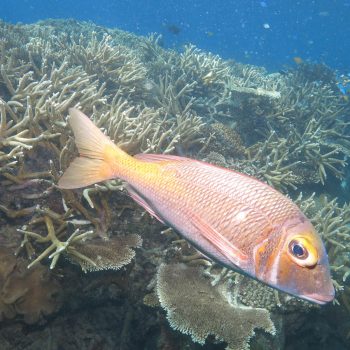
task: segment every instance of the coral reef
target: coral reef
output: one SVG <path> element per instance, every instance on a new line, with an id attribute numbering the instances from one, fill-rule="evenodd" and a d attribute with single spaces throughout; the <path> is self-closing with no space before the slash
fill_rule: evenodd
<path id="1" fill-rule="evenodd" d="M 75 230 L 64 243 L 57 238 L 52 220 L 49 216 L 45 216 L 44 219 L 48 232 L 46 238 L 37 233 L 25 230 L 19 229 L 25 236 L 21 246 L 26 246 L 27 250 L 32 251 L 34 250 L 30 242 L 29 237 L 34 238 L 35 242 L 43 244 L 49 242 L 49 246 L 34 260 L 27 266 L 30 268 L 36 265 L 47 256 L 52 260 L 50 265 L 50 269 L 54 269 L 61 254 L 66 255 L 68 259 L 80 265 L 83 271 L 96 271 L 112 269 L 117 270 L 130 262 L 136 253 L 130 248 L 139 248 L 142 243 L 141 237 L 135 234 L 131 234 L 127 236 L 118 236 L 108 240 L 108 242 L 104 242 L 100 240 L 93 240 L 93 231 L 88 231 L 83 233 L 79 233 L 79 229 Z"/>
<path id="2" fill-rule="evenodd" d="M 0 279 L 1 290 L 0 291 L 0 320 L 9 319 L 14 318 L 17 314 L 25 323 L 32 324 L 41 321 L 43 317 L 51 314 L 59 309 L 61 305 L 59 294 L 60 285 L 49 273 L 46 267 L 39 265 L 32 269 L 28 270 L 27 267 L 28 263 L 23 259 L 14 257 L 14 251 L 6 247 L 0 247 L 0 260 L 1 264 Z"/>
<path id="3" fill-rule="evenodd" d="M 230 303 L 225 296 L 223 292 L 213 288 L 209 279 L 204 277 L 198 267 L 188 267 L 183 264 L 176 264 L 172 265 L 161 265 L 158 272 L 157 281 L 157 292 L 161 305 L 167 312 L 167 317 L 172 327 L 186 334 L 190 334 L 193 340 L 204 345 L 206 338 L 210 335 L 214 335 L 216 340 L 225 341 L 228 345 L 227 349 L 249 349 L 249 340 L 255 334 L 254 329 L 261 328 L 270 333 L 275 335 L 275 328 L 266 309 L 259 308 L 245 307 Z"/>
<path id="4" fill-rule="evenodd" d="M 211 349 L 221 349 L 226 345 L 232 349 L 283 349 L 286 340 L 300 349 L 307 349 L 311 341 L 307 336 L 302 345 L 292 336 L 310 328 L 309 323 L 326 324 L 320 345 L 339 344 L 338 349 L 347 348 L 348 342 L 345 325 L 340 331 L 339 324 L 347 325 L 350 308 L 350 267 L 349 196 L 345 193 L 350 152 L 350 106 L 337 89 L 334 72 L 324 65 L 304 63 L 287 72 L 270 74 L 263 68 L 228 61 L 190 45 L 185 46 L 182 52 L 163 49 L 160 36 L 139 37 L 119 30 L 71 20 L 47 20 L 29 25 L 0 23 L 0 324 L 0 341 L 4 349 L 28 348 L 103 349 L 169 349 L 180 348 L 197 349 L 199 343 Z M 122 148 L 131 154 L 144 153 L 177 154 L 207 161 L 257 177 L 292 197 L 310 218 L 324 239 L 329 255 L 339 306 L 320 308 L 278 292 L 246 277 L 219 267 L 198 253 L 173 232 L 151 218 L 127 196 L 122 182 L 117 179 L 76 191 L 57 189 L 57 180 L 76 153 L 71 131 L 65 120 L 70 106 L 81 109 Z M 334 325 L 331 315 L 340 320 Z"/>

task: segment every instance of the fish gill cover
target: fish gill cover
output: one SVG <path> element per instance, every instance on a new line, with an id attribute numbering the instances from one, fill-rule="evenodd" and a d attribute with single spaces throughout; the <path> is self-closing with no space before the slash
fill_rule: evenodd
<path id="1" fill-rule="evenodd" d="M 294 69 L 272 74 L 260 67 L 225 60 L 189 44 L 181 52 L 162 48 L 160 36 L 154 34 L 144 37 L 75 20 L 45 20 L 32 25 L 0 23 L 0 300 L 0 349 L 49 348 L 76 349 L 198 349 L 198 343 L 209 349 L 306 349 L 309 344 L 339 344 L 339 349 L 347 347 L 350 304 L 350 225 L 350 208 L 343 198 L 347 161 L 350 152 L 349 121 L 350 105 L 338 88 L 335 73 L 325 65 L 302 62 Z M 120 181 L 112 180 L 81 190 L 61 190 L 56 185 L 60 176 L 77 153 L 66 117 L 70 107 L 79 108 L 122 148 L 132 154 L 141 153 L 179 154 L 206 161 L 254 176 L 291 197 L 311 220 L 325 243 L 337 292 L 335 304 L 322 308 L 277 291 L 251 279 L 221 267 L 199 253 L 173 231 L 155 220 L 130 199 Z"/>

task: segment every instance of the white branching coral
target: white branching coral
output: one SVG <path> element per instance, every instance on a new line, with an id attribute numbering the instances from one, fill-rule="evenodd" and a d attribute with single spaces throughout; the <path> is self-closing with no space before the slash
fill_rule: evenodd
<path id="1" fill-rule="evenodd" d="M 308 197 L 303 196 L 301 192 L 296 201 L 304 212 L 309 216 L 325 243 L 334 277 L 338 281 L 335 286 L 342 289 L 341 285 L 346 283 L 350 276 L 350 266 L 349 259 L 347 258 L 350 252 L 350 204 L 346 203 L 342 205 L 339 204 L 336 198 L 332 199 L 329 199 L 325 196 L 317 197 L 314 193 Z"/>
<path id="2" fill-rule="evenodd" d="M 47 236 L 23 229 L 17 230 L 25 235 L 21 246 L 29 244 L 31 240 L 36 244 L 48 244 L 48 247 L 37 256 L 28 266 L 29 269 L 40 263 L 43 259 L 47 258 L 51 259 L 50 268 L 54 269 L 60 256 L 64 255 L 71 261 L 79 265 L 84 272 L 106 270 L 112 269 L 117 270 L 131 262 L 135 255 L 135 251 L 131 248 L 139 248 L 142 244 L 142 239 L 137 234 L 132 234 L 125 236 L 115 236 L 107 240 L 93 239 L 94 235 L 92 231 L 88 231 L 81 233 L 77 228 L 64 242 L 57 238 L 56 232 L 53 222 L 49 216 L 45 216 L 44 219 L 47 231 Z M 59 233 L 63 233 L 62 229 L 65 225 L 61 225 Z"/>
<path id="3" fill-rule="evenodd" d="M 71 54 L 69 57 L 70 62 L 83 67 L 84 71 L 91 75 L 96 75 L 100 81 L 106 83 L 110 89 L 122 91 L 124 93 L 128 93 L 137 91 L 142 94 L 143 85 L 146 79 L 146 69 L 130 48 L 120 45 L 113 44 L 112 36 L 105 34 L 100 41 L 94 31 L 90 39 L 86 45 L 83 37 L 80 38 L 78 43 L 74 42 L 71 48 Z"/>
<path id="4" fill-rule="evenodd" d="M 117 94 L 112 102 L 109 110 L 94 118 L 97 125 L 106 131 L 107 134 L 122 148 L 132 153 L 162 153 L 167 154 L 173 152 L 175 148 L 179 143 L 184 148 L 197 144 L 204 143 L 204 139 L 200 136 L 202 128 L 204 124 L 201 118 L 186 111 L 184 113 L 173 116 L 163 116 L 162 109 L 144 108 L 132 106 L 124 99 Z"/>
<path id="5" fill-rule="evenodd" d="M 16 159 L 23 155 L 23 150 L 30 150 L 36 144 L 42 141 L 55 138 L 60 135 L 57 133 L 51 133 L 47 131 L 42 133 L 37 136 L 31 135 L 30 128 L 33 121 L 32 115 L 26 113 L 23 119 L 19 120 L 15 112 L 16 107 L 16 103 L 7 103 L 0 98 L 0 173 L 16 165 Z M 12 117 L 9 121 L 8 116 Z"/>

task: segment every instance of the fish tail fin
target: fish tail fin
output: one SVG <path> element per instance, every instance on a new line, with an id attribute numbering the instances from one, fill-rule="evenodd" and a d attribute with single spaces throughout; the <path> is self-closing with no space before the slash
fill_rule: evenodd
<path id="1" fill-rule="evenodd" d="M 75 142 L 79 152 L 80 156 L 74 159 L 58 182 L 58 186 L 63 189 L 71 189 L 83 187 L 99 182 L 113 178 L 119 175 L 118 163 L 123 159 L 132 158 L 118 147 L 83 113 L 77 109 L 71 108 L 69 111 L 69 123 L 72 128 L 75 138 Z"/>

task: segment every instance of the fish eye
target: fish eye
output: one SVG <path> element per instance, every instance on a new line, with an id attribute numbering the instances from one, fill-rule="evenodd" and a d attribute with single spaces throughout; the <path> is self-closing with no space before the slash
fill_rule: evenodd
<path id="1" fill-rule="evenodd" d="M 305 267 L 312 268 L 317 264 L 318 260 L 318 253 L 316 248 L 308 238 L 298 235 L 299 236 L 294 236 L 291 240 L 288 245 L 288 250 L 289 256 L 293 262 L 300 266 Z"/>
<path id="2" fill-rule="evenodd" d="M 292 255 L 297 258 L 303 260 L 307 258 L 309 254 L 305 247 L 299 242 L 296 240 L 292 240 L 289 245 L 289 249 Z"/>

